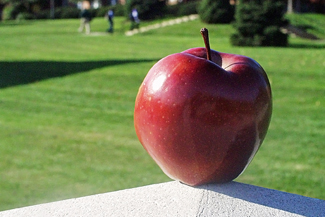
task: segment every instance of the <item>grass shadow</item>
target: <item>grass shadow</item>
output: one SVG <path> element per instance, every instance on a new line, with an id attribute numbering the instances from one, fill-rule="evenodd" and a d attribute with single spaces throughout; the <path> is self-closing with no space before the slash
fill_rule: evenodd
<path id="1" fill-rule="evenodd" d="M 4 21 L 0 22 L 0 27 L 5 26 L 16 27 L 24 25 L 30 25 L 34 22 L 32 21 L 19 21 L 13 20 L 15 21 L 9 20 L 11 21 Z"/>
<path id="2" fill-rule="evenodd" d="M 305 25 L 296 25 L 296 27 L 305 31 L 311 30 L 315 29 L 313 26 L 304 24 Z"/>
<path id="3" fill-rule="evenodd" d="M 116 65 L 123 64 L 136 63 L 158 61 L 155 59 L 130 59 L 128 60 L 118 60 L 96 61 L 74 62 L 45 61 L 0 61 L 0 88 L 4 88 L 19 85 L 32 83 L 34 82 L 52 78 L 65 76 L 69 75 L 88 71 L 93 69 Z"/>
<path id="4" fill-rule="evenodd" d="M 316 43 L 312 44 L 296 43 L 292 44 L 288 44 L 290 45 L 287 47 L 292 48 L 299 48 L 314 49 L 323 49 L 325 48 L 325 44 L 314 44 Z"/>

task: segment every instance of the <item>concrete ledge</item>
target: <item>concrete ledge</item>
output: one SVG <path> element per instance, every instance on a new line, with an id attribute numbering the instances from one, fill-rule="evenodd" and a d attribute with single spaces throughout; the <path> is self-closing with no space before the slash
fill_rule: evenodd
<path id="1" fill-rule="evenodd" d="M 56 216 L 142 216 L 184 216 L 188 217 L 193 216 L 255 216 L 262 217 L 271 216 L 279 216 L 283 217 L 292 216 L 325 216 L 325 201 L 321 200 L 264 188 L 235 182 L 221 185 L 205 185 L 198 187 L 191 187 L 175 181 L 113 192 L 84 197 L 43 204 L 21 208 L 0 212 L 0 217 L 15 217 L 19 216 L 30 217 L 41 216 L 39 217 Z"/>

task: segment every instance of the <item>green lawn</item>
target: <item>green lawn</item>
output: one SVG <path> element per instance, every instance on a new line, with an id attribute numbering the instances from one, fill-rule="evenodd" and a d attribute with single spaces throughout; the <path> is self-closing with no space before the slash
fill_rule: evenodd
<path id="1" fill-rule="evenodd" d="M 311 14 L 307 13 L 301 14 L 293 14 L 295 13 L 291 14 L 286 15 L 286 16 L 290 21 L 291 24 L 300 28 L 308 32 L 309 33 L 313 34 L 318 37 L 324 39 L 325 37 L 325 27 L 324 29 L 325 23 L 325 16 L 321 14 Z"/>
<path id="2" fill-rule="evenodd" d="M 169 54 L 182 51 L 191 47 L 204 46 L 199 30 L 205 25 L 209 30 L 212 49 L 221 51 L 246 55 L 256 59 L 264 68 L 268 74 L 273 88 L 274 110 L 269 132 L 264 143 L 249 167 L 236 181 L 318 198 L 325 199 L 325 154 L 324 149 L 325 127 L 325 82 L 324 78 L 325 58 L 325 44 L 323 40 L 310 42 L 306 40 L 291 38 L 289 48 L 254 48 L 232 47 L 229 43 L 229 35 L 233 31 L 230 25 L 206 25 L 197 20 L 144 33 L 130 37 L 123 35 L 130 25 L 121 18 L 116 18 L 116 32 L 112 35 L 105 34 L 87 35 L 77 33 L 80 20 L 58 20 L 0 23 L 0 185 L 0 210 L 4 210 L 24 206 L 163 182 L 171 181 L 157 166 L 138 142 L 133 125 L 133 114 L 134 102 L 137 90 L 150 67 L 159 59 Z M 97 18 L 92 23 L 92 31 L 103 33 L 107 28 L 107 22 L 102 18 Z"/>

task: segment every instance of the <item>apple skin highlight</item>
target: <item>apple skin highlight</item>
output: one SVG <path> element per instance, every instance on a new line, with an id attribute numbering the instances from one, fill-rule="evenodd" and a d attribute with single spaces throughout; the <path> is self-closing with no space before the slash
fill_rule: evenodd
<path id="1" fill-rule="evenodd" d="M 206 47 L 189 49 L 180 53 L 172 54 L 158 61 L 149 71 L 140 87 L 136 98 L 134 114 L 134 122 L 136 134 L 144 148 L 164 172 L 171 178 L 182 182 L 188 185 L 195 186 L 210 183 L 223 183 L 231 181 L 240 175 L 248 165 L 256 153 L 266 136 L 272 113 L 272 97 L 270 84 L 266 74 L 262 67 L 251 58 L 239 55 L 222 53 L 211 49 L 211 60 L 207 60 Z"/>

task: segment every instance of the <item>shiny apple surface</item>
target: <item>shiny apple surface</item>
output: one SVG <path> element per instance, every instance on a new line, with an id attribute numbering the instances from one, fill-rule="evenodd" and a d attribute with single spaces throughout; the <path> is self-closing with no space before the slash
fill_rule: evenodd
<path id="1" fill-rule="evenodd" d="M 183 52 L 170 55 L 160 60 L 151 68 L 140 87 L 135 103 L 134 120 L 136 133 L 141 143 L 148 153 L 168 176 L 189 185 L 198 185 L 215 182 L 219 183 L 228 182 L 240 175 L 250 162 L 259 148 L 267 132 L 272 112 L 272 99 L 270 85 L 266 74 L 260 65 L 250 58 L 239 55 L 220 53 L 211 49 L 212 61 L 205 59 L 205 48 L 194 48 Z"/>

